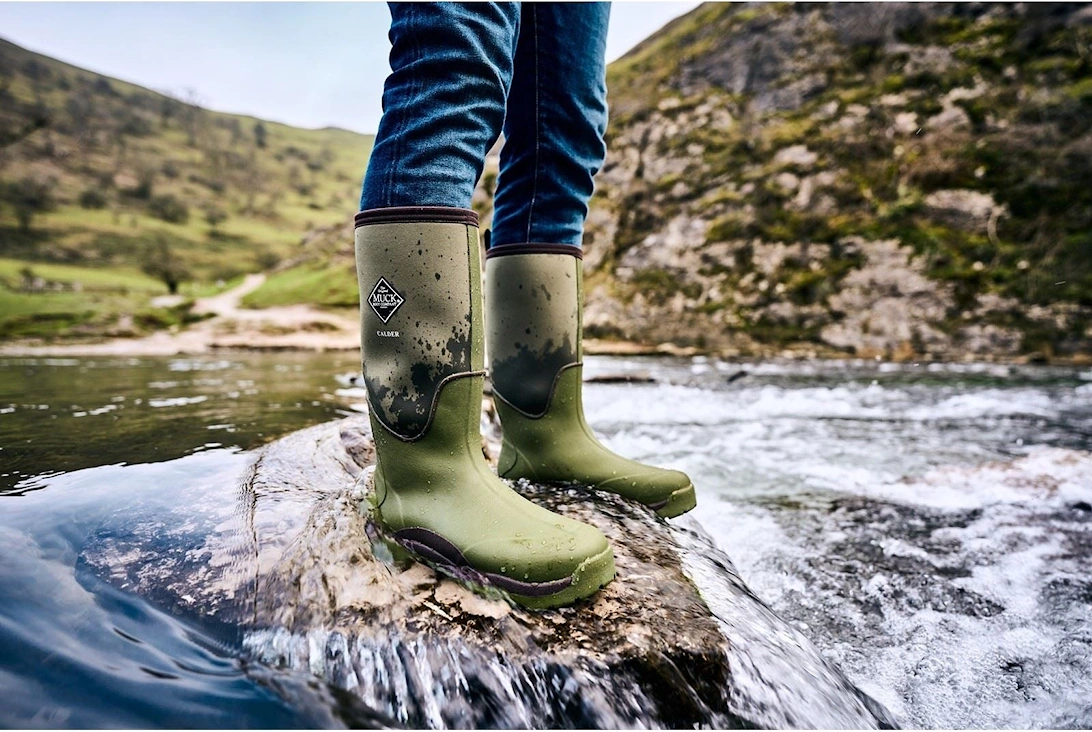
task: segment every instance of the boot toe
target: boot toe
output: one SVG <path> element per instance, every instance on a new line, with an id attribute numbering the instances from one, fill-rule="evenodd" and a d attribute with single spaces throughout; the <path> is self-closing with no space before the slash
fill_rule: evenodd
<path id="1" fill-rule="evenodd" d="M 467 560 L 477 568 L 522 582 L 539 583 L 553 583 L 572 577 L 588 559 L 612 551 L 606 537 L 594 527 L 552 514 L 534 530 L 518 532 L 477 542 L 466 550 Z"/>
<path id="2" fill-rule="evenodd" d="M 639 470 L 602 481 L 595 485 L 598 489 L 618 494 L 646 505 L 653 506 L 669 500 L 675 493 L 693 487 L 689 477 L 682 471 L 663 469 L 636 464 Z"/>

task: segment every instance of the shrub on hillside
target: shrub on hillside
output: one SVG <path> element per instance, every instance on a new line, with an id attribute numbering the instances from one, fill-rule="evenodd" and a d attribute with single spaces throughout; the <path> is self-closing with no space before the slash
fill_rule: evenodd
<path id="1" fill-rule="evenodd" d="M 88 188 L 81 193 L 78 200 L 79 205 L 85 209 L 104 209 L 107 205 L 107 198 L 98 188 Z"/>
<path id="2" fill-rule="evenodd" d="M 142 116 L 135 114 L 127 114 L 119 123 L 117 129 L 119 135 L 124 135 L 136 137 L 144 137 L 150 135 L 154 129 L 152 123 Z"/>
<path id="3" fill-rule="evenodd" d="M 257 254 L 255 258 L 255 261 L 260 268 L 264 270 L 274 269 L 280 262 L 280 258 L 276 253 L 269 251 L 264 251 Z"/>
<path id="4" fill-rule="evenodd" d="M 253 129 L 256 146 L 259 148 L 265 148 L 267 144 L 267 130 L 261 122 L 256 122 Z"/>
<path id="5" fill-rule="evenodd" d="M 204 212 L 206 221 L 209 225 L 210 229 L 210 234 L 215 235 L 218 233 L 218 226 L 228 218 L 228 214 L 221 208 L 213 204 L 209 204 L 205 208 Z"/>
<path id="6" fill-rule="evenodd" d="M 53 194 L 53 181 L 44 181 L 31 177 L 26 177 L 18 181 L 8 183 L 0 188 L 0 197 L 13 207 L 21 230 L 25 232 L 29 231 L 34 215 L 52 210 L 55 206 L 55 200 Z"/>
<path id="7" fill-rule="evenodd" d="M 179 224 L 186 223 L 189 218 L 189 210 L 187 205 L 172 193 L 153 197 L 147 206 L 150 214 L 166 222 Z"/>
<path id="8" fill-rule="evenodd" d="M 139 179 L 135 186 L 121 190 L 123 194 L 132 198 L 140 200 L 151 200 L 155 178 L 155 172 L 149 169 L 141 172 Z"/>

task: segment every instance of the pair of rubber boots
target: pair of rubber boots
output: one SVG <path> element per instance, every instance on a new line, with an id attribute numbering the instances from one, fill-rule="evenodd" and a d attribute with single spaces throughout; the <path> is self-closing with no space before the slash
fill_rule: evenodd
<path id="1" fill-rule="evenodd" d="M 363 364 L 377 457 L 372 512 L 390 537 L 409 552 L 455 575 L 504 590 L 519 604 L 535 608 L 565 605 L 592 594 L 615 577 L 613 549 L 599 530 L 549 511 L 520 496 L 494 474 L 483 455 L 480 432 L 485 356 L 478 222 L 474 211 L 431 206 L 366 210 L 356 216 L 356 253 L 361 303 Z M 580 249 L 561 245 L 496 246 L 486 253 L 486 302 L 494 398 L 504 435 L 497 473 L 504 478 L 581 484 L 634 499 L 665 517 L 677 516 L 695 506 L 695 492 L 686 474 L 646 466 L 611 453 L 596 440 L 585 420 L 582 405 L 581 326 L 582 294 Z"/>

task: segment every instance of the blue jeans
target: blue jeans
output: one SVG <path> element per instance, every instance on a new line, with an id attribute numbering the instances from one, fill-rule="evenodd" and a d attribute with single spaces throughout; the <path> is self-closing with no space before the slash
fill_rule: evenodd
<path id="1" fill-rule="evenodd" d="M 502 130 L 505 136 L 495 197 L 492 244 L 550 243 L 580 246 L 594 177 L 604 161 L 607 115 L 605 73 L 605 46 L 610 3 L 528 3 L 391 3 L 391 70 L 383 92 L 383 115 L 363 185 L 360 209 L 430 205 L 468 209 L 488 151 Z"/>

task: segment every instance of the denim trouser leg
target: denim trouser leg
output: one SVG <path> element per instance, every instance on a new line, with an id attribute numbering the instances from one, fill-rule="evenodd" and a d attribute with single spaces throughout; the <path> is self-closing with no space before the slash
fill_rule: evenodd
<path id="1" fill-rule="evenodd" d="M 604 135 L 606 126 L 605 47 L 610 3 L 517 3 L 391 3 L 391 73 L 386 82 L 383 97 L 384 111 L 363 186 L 361 209 L 421 205 L 468 208 L 487 151 L 503 125 L 505 138 L 495 203 L 493 244 L 538 242 L 580 245 L 594 176 L 605 159 Z"/>
<path id="2" fill-rule="evenodd" d="M 501 130 L 513 69 L 513 58 L 520 20 L 519 3 L 390 3 L 391 73 L 384 84 L 383 114 L 365 178 L 360 203 L 361 210 L 385 207 L 427 205 L 468 208 L 487 152 Z"/>
<path id="3" fill-rule="evenodd" d="M 492 245 L 515 244 L 531 242 L 581 245 L 588 201 L 593 193 L 593 178 L 604 162 L 606 151 L 604 139 L 607 121 L 605 73 L 605 51 L 610 3 L 527 2 L 523 4 L 514 73 L 504 126 L 505 140 L 495 201 Z"/>

